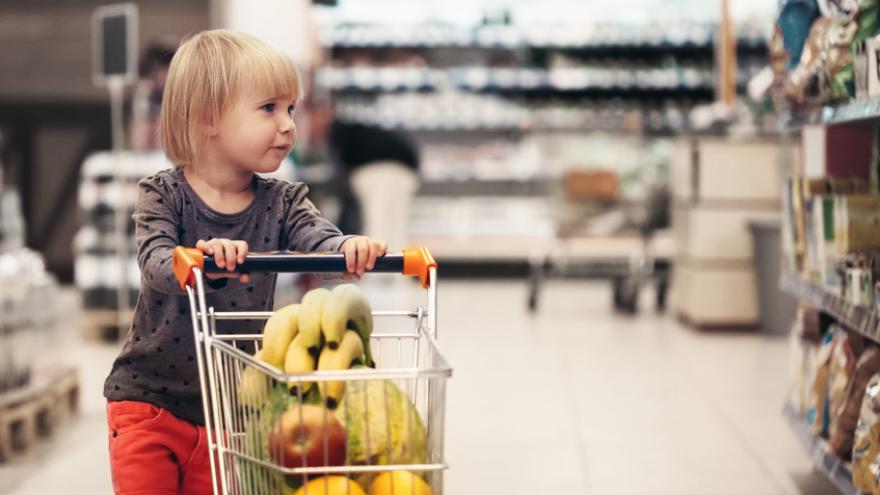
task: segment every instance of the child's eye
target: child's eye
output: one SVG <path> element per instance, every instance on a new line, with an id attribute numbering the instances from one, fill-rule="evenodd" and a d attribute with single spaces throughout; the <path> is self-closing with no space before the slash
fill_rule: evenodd
<path id="1" fill-rule="evenodd" d="M 290 105 L 288 108 L 288 114 L 292 115 L 294 113 L 295 107 L 294 105 Z"/>
<path id="2" fill-rule="evenodd" d="M 266 103 L 268 104 L 264 104 L 261 108 L 266 111 L 269 112 L 274 112 L 275 108 L 275 103 Z"/>

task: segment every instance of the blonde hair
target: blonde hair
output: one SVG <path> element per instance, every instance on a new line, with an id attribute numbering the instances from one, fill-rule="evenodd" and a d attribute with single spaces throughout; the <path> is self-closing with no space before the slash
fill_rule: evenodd
<path id="1" fill-rule="evenodd" d="M 166 154 L 172 163 L 180 165 L 190 164 L 197 159 L 203 139 L 202 126 L 216 123 L 228 105 L 234 102 L 243 87 L 250 87 L 273 96 L 289 96 L 298 101 L 302 92 L 300 77 L 290 59 L 280 51 L 253 36 L 230 30 L 217 29 L 201 32 L 183 42 L 172 59 L 166 81 L 159 121 L 159 137 Z"/>

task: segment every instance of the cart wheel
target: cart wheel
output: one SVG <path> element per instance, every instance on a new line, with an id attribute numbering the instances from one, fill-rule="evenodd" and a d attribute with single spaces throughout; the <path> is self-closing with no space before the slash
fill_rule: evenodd
<path id="1" fill-rule="evenodd" d="M 614 308 L 616 311 L 624 314 L 633 315 L 637 313 L 638 295 L 638 286 L 632 278 L 615 278 L 613 281 L 613 292 Z"/>
<path id="2" fill-rule="evenodd" d="M 545 277 L 545 273 L 548 268 L 548 263 L 546 259 L 539 262 L 534 262 L 530 264 L 529 272 L 528 289 L 527 306 L 530 313 L 536 312 L 538 308 L 539 296 L 542 284 Z"/>
<path id="3" fill-rule="evenodd" d="M 529 312 L 533 313 L 537 311 L 538 299 L 537 287 L 534 283 L 529 285 L 528 302 L 528 308 Z"/>
<path id="4" fill-rule="evenodd" d="M 656 285 L 656 307 L 657 311 L 662 313 L 666 311 L 668 290 L 668 285 L 666 281 L 659 282 L 659 280 Z"/>

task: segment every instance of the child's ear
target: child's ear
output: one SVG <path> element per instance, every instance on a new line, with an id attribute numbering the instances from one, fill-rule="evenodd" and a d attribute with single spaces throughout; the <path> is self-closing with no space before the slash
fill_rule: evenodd
<path id="1" fill-rule="evenodd" d="M 219 133 L 218 126 L 215 119 L 207 117 L 198 126 L 200 134 L 207 138 L 214 137 Z"/>
<path id="2" fill-rule="evenodd" d="M 200 131 L 203 136 L 208 137 L 215 137 L 219 132 L 216 125 L 212 123 L 203 123 L 200 127 Z"/>

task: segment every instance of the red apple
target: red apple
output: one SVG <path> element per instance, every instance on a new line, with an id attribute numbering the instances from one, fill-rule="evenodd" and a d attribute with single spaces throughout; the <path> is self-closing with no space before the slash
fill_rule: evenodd
<path id="1" fill-rule="evenodd" d="M 288 468 L 334 466 L 344 465 L 346 458 L 346 445 L 347 435 L 345 430 L 333 413 L 322 407 L 313 405 L 294 405 L 289 409 L 276 421 L 269 439 L 269 451 L 276 459 L 280 452 L 282 465 Z"/>

